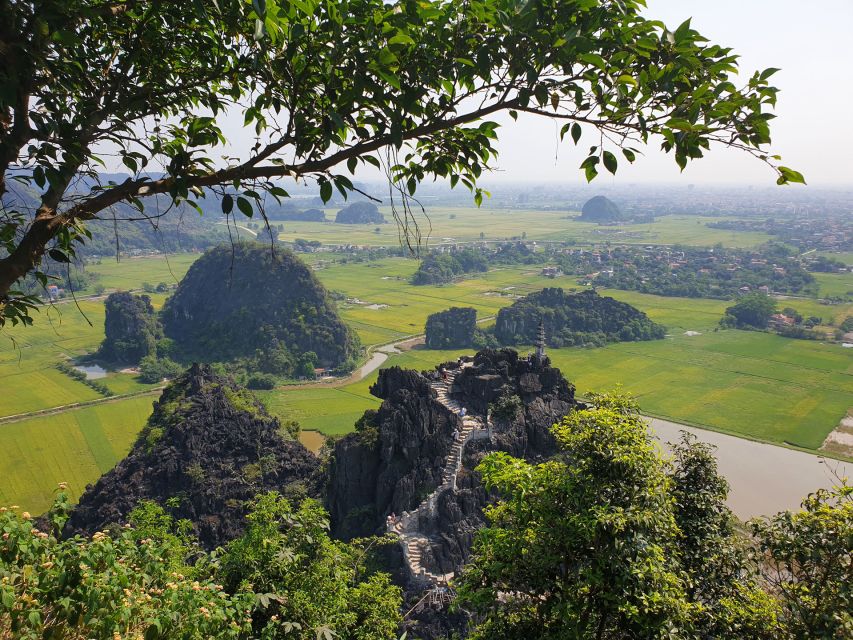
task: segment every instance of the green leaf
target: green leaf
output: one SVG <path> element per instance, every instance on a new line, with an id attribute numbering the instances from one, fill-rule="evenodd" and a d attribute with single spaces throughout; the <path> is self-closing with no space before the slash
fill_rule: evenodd
<path id="1" fill-rule="evenodd" d="M 48 253 L 49 257 L 55 261 L 61 263 L 70 263 L 70 259 L 65 253 L 58 249 L 49 249 Z"/>
<path id="2" fill-rule="evenodd" d="M 237 206 L 240 211 L 248 218 L 252 218 L 254 212 L 251 203 L 245 198 L 240 195 L 237 199 Z"/>
<path id="3" fill-rule="evenodd" d="M 591 182 L 598 174 L 597 165 L 599 162 L 599 157 L 595 156 L 590 156 L 585 159 L 580 168 L 582 168 L 585 172 L 585 176 L 588 182 Z"/>
<path id="4" fill-rule="evenodd" d="M 574 143 L 577 144 L 581 137 L 582 129 L 579 123 L 575 122 L 572 126 L 571 131 L 571 135 Z"/>
<path id="5" fill-rule="evenodd" d="M 618 163 L 616 157 L 612 152 L 608 151 L 604 151 L 603 156 L 603 163 L 605 167 L 610 173 L 615 175 L 617 169 Z"/>
<path id="6" fill-rule="evenodd" d="M 799 172 L 784 166 L 779 166 L 778 170 L 780 174 L 777 184 L 789 184 L 791 183 L 806 184 L 804 176 Z"/>
<path id="7" fill-rule="evenodd" d="M 223 213 L 227 215 L 230 214 L 233 209 L 234 203 L 233 196 L 227 194 L 222 197 L 221 208 Z"/>
<path id="8" fill-rule="evenodd" d="M 323 181 L 320 185 L 320 196 L 324 204 L 329 202 L 331 200 L 333 189 L 332 184 L 328 181 Z"/>
<path id="9" fill-rule="evenodd" d="M 630 149 L 623 149 L 622 152 L 625 158 L 631 163 L 633 163 L 636 159 L 636 154 Z"/>

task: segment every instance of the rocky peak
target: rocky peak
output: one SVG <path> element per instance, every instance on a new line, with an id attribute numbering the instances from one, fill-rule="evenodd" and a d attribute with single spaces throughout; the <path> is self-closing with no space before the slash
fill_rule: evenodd
<path id="1" fill-rule="evenodd" d="M 90 533 L 111 524 L 124 522 L 139 500 L 152 500 L 164 505 L 169 501 L 174 516 L 191 520 L 203 545 L 213 548 L 240 534 L 248 502 L 258 493 L 271 490 L 286 491 L 296 482 L 312 487 L 319 464 L 318 459 L 299 443 L 284 437 L 279 419 L 271 417 L 261 403 L 249 392 L 239 387 L 229 378 L 218 375 L 210 366 L 195 364 L 163 391 L 148 421 L 127 457 L 85 492 L 68 522 L 68 533 Z"/>

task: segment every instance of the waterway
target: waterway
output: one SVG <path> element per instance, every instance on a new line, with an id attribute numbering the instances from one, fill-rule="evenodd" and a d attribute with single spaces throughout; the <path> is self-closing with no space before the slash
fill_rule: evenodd
<path id="1" fill-rule="evenodd" d="M 86 374 L 86 378 L 90 380 L 104 378 L 108 374 L 107 370 L 100 366 L 95 364 L 91 365 L 75 365 L 73 368 Z"/>
<path id="2" fill-rule="evenodd" d="M 820 488 L 830 488 L 838 483 L 838 477 L 851 477 L 853 470 L 852 464 L 774 445 L 752 441 L 726 434 L 695 428 L 664 420 L 646 418 L 662 443 L 677 441 L 680 437 L 679 432 L 684 430 L 694 434 L 700 440 L 715 446 L 720 473 L 729 481 L 731 487 L 727 504 L 738 517 L 745 520 L 757 516 L 771 515 L 784 510 L 797 510 L 803 498 Z"/>

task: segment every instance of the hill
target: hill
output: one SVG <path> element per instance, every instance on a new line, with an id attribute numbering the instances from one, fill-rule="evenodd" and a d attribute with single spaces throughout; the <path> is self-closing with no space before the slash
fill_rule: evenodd
<path id="1" fill-rule="evenodd" d="M 353 203 L 339 211 L 336 216 L 335 222 L 343 224 L 382 224 L 387 222 L 374 203 L 363 201 Z"/>
<path id="2" fill-rule="evenodd" d="M 250 393 L 237 387 L 230 379 L 216 375 L 210 366 L 195 365 L 165 389 L 146 425 L 126 458 L 85 492 L 67 524 L 66 532 L 91 534 L 113 523 L 122 523 L 140 500 L 151 500 L 163 505 L 171 505 L 173 516 L 191 520 L 202 544 L 211 549 L 237 536 L 243 525 L 249 502 L 258 494 L 270 490 L 284 490 L 293 483 L 309 483 L 319 464 L 315 456 L 297 442 L 286 438 L 281 425 Z"/>
<path id="3" fill-rule="evenodd" d="M 600 195 L 592 198 L 585 203 L 582 209 L 582 213 L 578 220 L 580 221 L 602 223 L 617 222 L 625 219 L 622 213 L 615 203 L 606 197 Z"/>
<path id="4" fill-rule="evenodd" d="M 476 329 L 476 309 L 468 307 L 452 307 L 452 308 L 429 315 L 425 325 L 425 343 L 428 348 L 434 349 L 464 348 L 472 345 Z"/>
<path id="5" fill-rule="evenodd" d="M 162 329 L 148 295 L 134 295 L 128 292 L 117 292 L 109 295 L 105 302 L 105 338 L 99 349 L 99 356 L 112 362 L 136 364 L 143 358 L 155 353 L 157 341 L 162 337 Z"/>
<path id="6" fill-rule="evenodd" d="M 256 243 L 239 243 L 233 246 L 221 246 L 209 251 L 192 265 L 175 292 L 165 303 L 161 316 L 166 336 L 173 340 L 179 357 L 209 362 L 256 358 L 266 372 L 278 375 L 291 375 L 299 366 L 313 370 L 314 365 L 331 368 L 346 366 L 356 355 L 359 347 L 357 337 L 342 321 L 326 290 L 308 267 L 291 251 L 278 247 L 273 254 L 269 246 Z"/>
<path id="7" fill-rule="evenodd" d="M 518 300 L 514 304 L 499 311 L 495 327 L 495 337 L 503 344 L 535 344 L 540 321 L 544 322 L 547 344 L 552 347 L 575 346 L 598 346 L 611 342 L 647 340 L 663 338 L 665 331 L 663 327 L 651 321 L 646 314 L 632 306 L 609 297 L 603 297 L 591 290 L 569 295 L 560 288 L 547 288 Z"/>

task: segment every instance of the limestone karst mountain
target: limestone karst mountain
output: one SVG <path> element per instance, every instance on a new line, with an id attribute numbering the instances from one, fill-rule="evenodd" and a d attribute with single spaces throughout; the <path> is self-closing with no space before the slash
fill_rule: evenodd
<path id="1" fill-rule="evenodd" d="M 85 491 L 67 524 L 67 533 L 98 531 L 113 523 L 123 523 L 140 500 L 152 500 L 168 506 L 174 517 L 190 519 L 202 545 L 213 548 L 235 537 L 242 530 L 248 502 L 258 494 L 269 490 L 307 492 L 315 495 L 315 475 L 319 467 L 319 460 L 302 445 L 284 435 L 280 421 L 270 416 L 262 405 L 248 392 L 238 387 L 229 379 L 219 376 L 208 365 L 194 365 L 165 389 L 145 427 L 126 458 Z"/>

